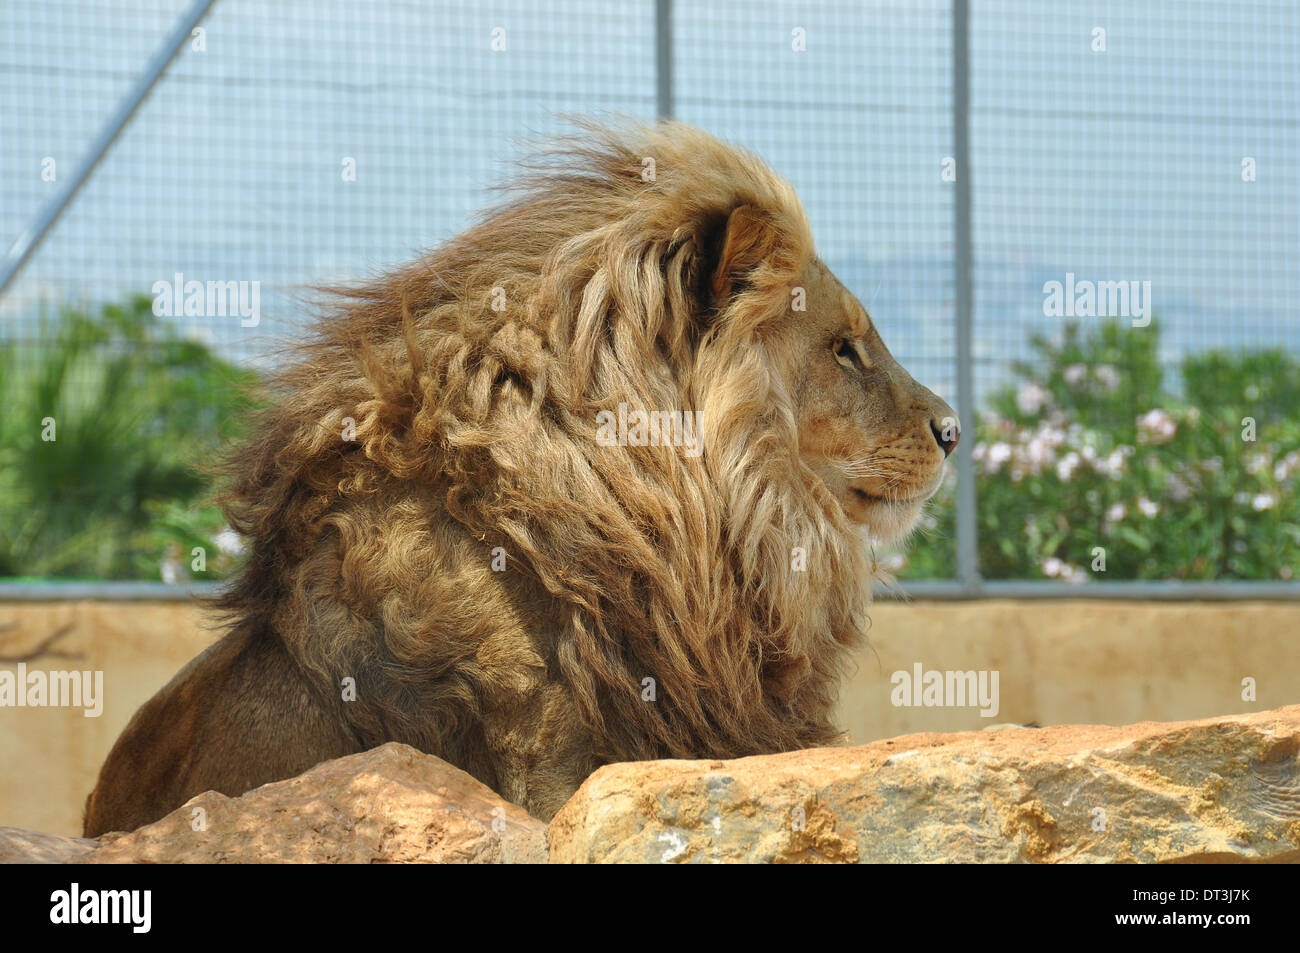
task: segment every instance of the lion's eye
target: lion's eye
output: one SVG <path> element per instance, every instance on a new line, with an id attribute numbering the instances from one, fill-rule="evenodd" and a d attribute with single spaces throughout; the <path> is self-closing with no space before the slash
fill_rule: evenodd
<path id="1" fill-rule="evenodd" d="M 848 338 L 841 338 L 836 341 L 834 347 L 834 354 L 837 361 L 848 369 L 862 369 L 863 365 L 860 354 L 853 340 Z"/>

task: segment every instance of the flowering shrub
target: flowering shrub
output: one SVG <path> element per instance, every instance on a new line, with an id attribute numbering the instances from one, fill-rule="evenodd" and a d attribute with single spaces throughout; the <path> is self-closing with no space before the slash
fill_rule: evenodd
<path id="1" fill-rule="evenodd" d="M 1142 329 L 1107 323 L 1085 333 L 1071 324 L 1060 339 L 1034 338 L 1035 360 L 1013 365 L 1015 383 L 996 391 L 978 422 L 974 459 L 977 478 L 980 571 L 985 578 L 1042 578 L 1078 582 L 1112 579 L 1293 579 L 1300 571 L 1300 502 L 1294 492 L 1300 469 L 1300 362 L 1283 351 L 1236 353 L 1208 352 L 1187 356 L 1167 381 L 1158 359 L 1158 331 L 1156 323 Z M 914 578 L 950 578 L 955 564 L 953 493 L 950 484 L 940 494 L 899 575 Z"/>

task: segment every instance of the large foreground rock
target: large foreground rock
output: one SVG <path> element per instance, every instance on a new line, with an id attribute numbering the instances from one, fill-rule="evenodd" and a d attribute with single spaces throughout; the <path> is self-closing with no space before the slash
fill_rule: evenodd
<path id="1" fill-rule="evenodd" d="M 83 858 L 89 863 L 280 863 L 370 863 L 393 862 L 464 863 L 546 863 L 545 824 L 504 800 L 462 770 L 406 745 L 391 743 L 369 751 L 324 763 L 295 778 L 266 785 L 235 799 L 207 791 L 160 820 L 129 834 L 105 834 L 101 847 Z M 201 809 L 202 829 L 196 831 L 196 809 Z"/>
<path id="2" fill-rule="evenodd" d="M 0 826 L 0 864 L 56 864 L 69 862 L 89 852 L 98 846 L 98 841 L 82 838 L 76 838 Z"/>
<path id="3" fill-rule="evenodd" d="M 852 748 L 829 748 L 727 761 L 664 761 L 610 765 L 595 772 L 553 820 L 549 832 L 551 862 L 1017 862 L 1300 861 L 1300 705 L 1265 713 L 1174 723 L 1145 723 L 1123 727 L 1078 726 L 912 735 Z"/>

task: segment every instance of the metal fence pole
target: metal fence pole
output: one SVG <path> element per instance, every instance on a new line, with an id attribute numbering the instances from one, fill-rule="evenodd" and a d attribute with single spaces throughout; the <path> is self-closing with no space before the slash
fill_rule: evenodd
<path id="1" fill-rule="evenodd" d="M 46 202 L 30 225 L 14 241 L 0 266 L 0 296 L 5 291 L 66 209 L 143 102 L 215 0 L 195 0 L 156 51 L 136 81 L 90 145 L 86 158 L 65 185 Z"/>
<path id="2" fill-rule="evenodd" d="M 655 0 L 656 82 L 656 114 L 659 120 L 672 119 L 674 110 L 673 105 L 671 0 Z"/>
<path id="3" fill-rule="evenodd" d="M 992 598 L 1024 600 L 1179 601 L 1241 601 L 1300 602 L 1300 585 L 1284 582 L 1256 581 L 1124 581 L 1081 584 L 1036 580 L 983 580 L 975 590 L 951 580 L 904 580 L 892 586 L 876 585 L 876 599 L 957 601 Z M 188 582 L 176 584 L 142 581 L 72 582 L 61 581 L 19 582 L 0 580 L 0 602 L 59 602 L 79 600 L 123 601 L 186 601 L 198 597 L 215 596 L 229 585 L 224 582 Z"/>
<path id="4" fill-rule="evenodd" d="M 979 588 L 977 502 L 972 451 L 975 440 L 976 415 L 972 361 L 972 319 L 973 315 L 971 209 L 972 178 L 969 155 L 969 83 L 968 0 L 953 0 L 952 13 L 952 107 L 953 145 L 956 174 L 954 198 L 954 276 L 956 339 L 955 359 L 958 390 L 958 415 L 964 432 L 957 448 L 956 538 L 957 548 L 957 578 L 963 588 L 973 593 Z"/>

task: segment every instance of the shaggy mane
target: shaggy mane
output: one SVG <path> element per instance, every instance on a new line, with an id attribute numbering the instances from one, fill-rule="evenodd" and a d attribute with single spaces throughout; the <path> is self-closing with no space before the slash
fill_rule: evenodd
<path id="1" fill-rule="evenodd" d="M 800 457 L 791 393 L 764 351 L 763 327 L 789 307 L 790 291 L 814 253 L 808 221 L 792 189 L 757 159 L 693 128 L 672 124 L 584 128 L 528 167 L 503 204 L 471 229 L 408 266 L 362 285 L 334 291 L 327 317 L 275 377 L 277 400 L 226 466 L 233 478 L 223 504 L 231 526 L 251 540 L 250 560 L 218 604 L 239 625 L 282 640 L 303 670 L 332 692 L 344 676 L 356 676 L 364 705 L 348 706 L 353 729 L 362 740 L 409 737 L 431 710 L 440 714 L 441 736 L 416 739 L 434 753 L 472 725 L 486 698 L 510 691 L 493 659 L 520 658 L 523 666 L 555 666 L 594 737 L 597 758 L 728 757 L 824 744 L 837 739 L 829 718 L 846 654 L 864 635 L 872 566 L 863 539 Z M 622 404 L 646 410 L 702 410 L 702 456 L 663 446 L 601 446 L 596 414 Z M 741 280 L 722 298 L 712 286 L 717 243 L 733 209 L 757 209 L 763 238 Z M 495 618 L 521 617 L 522 590 L 553 630 L 500 646 L 491 641 Z M 806 551 L 807 571 L 791 571 L 794 548 Z M 507 573 L 491 572 L 494 551 L 505 553 Z M 526 588 L 504 597 L 498 575 Z M 644 700 L 645 678 L 654 678 L 654 702 Z M 551 638 L 552 660 L 533 643 Z"/>

